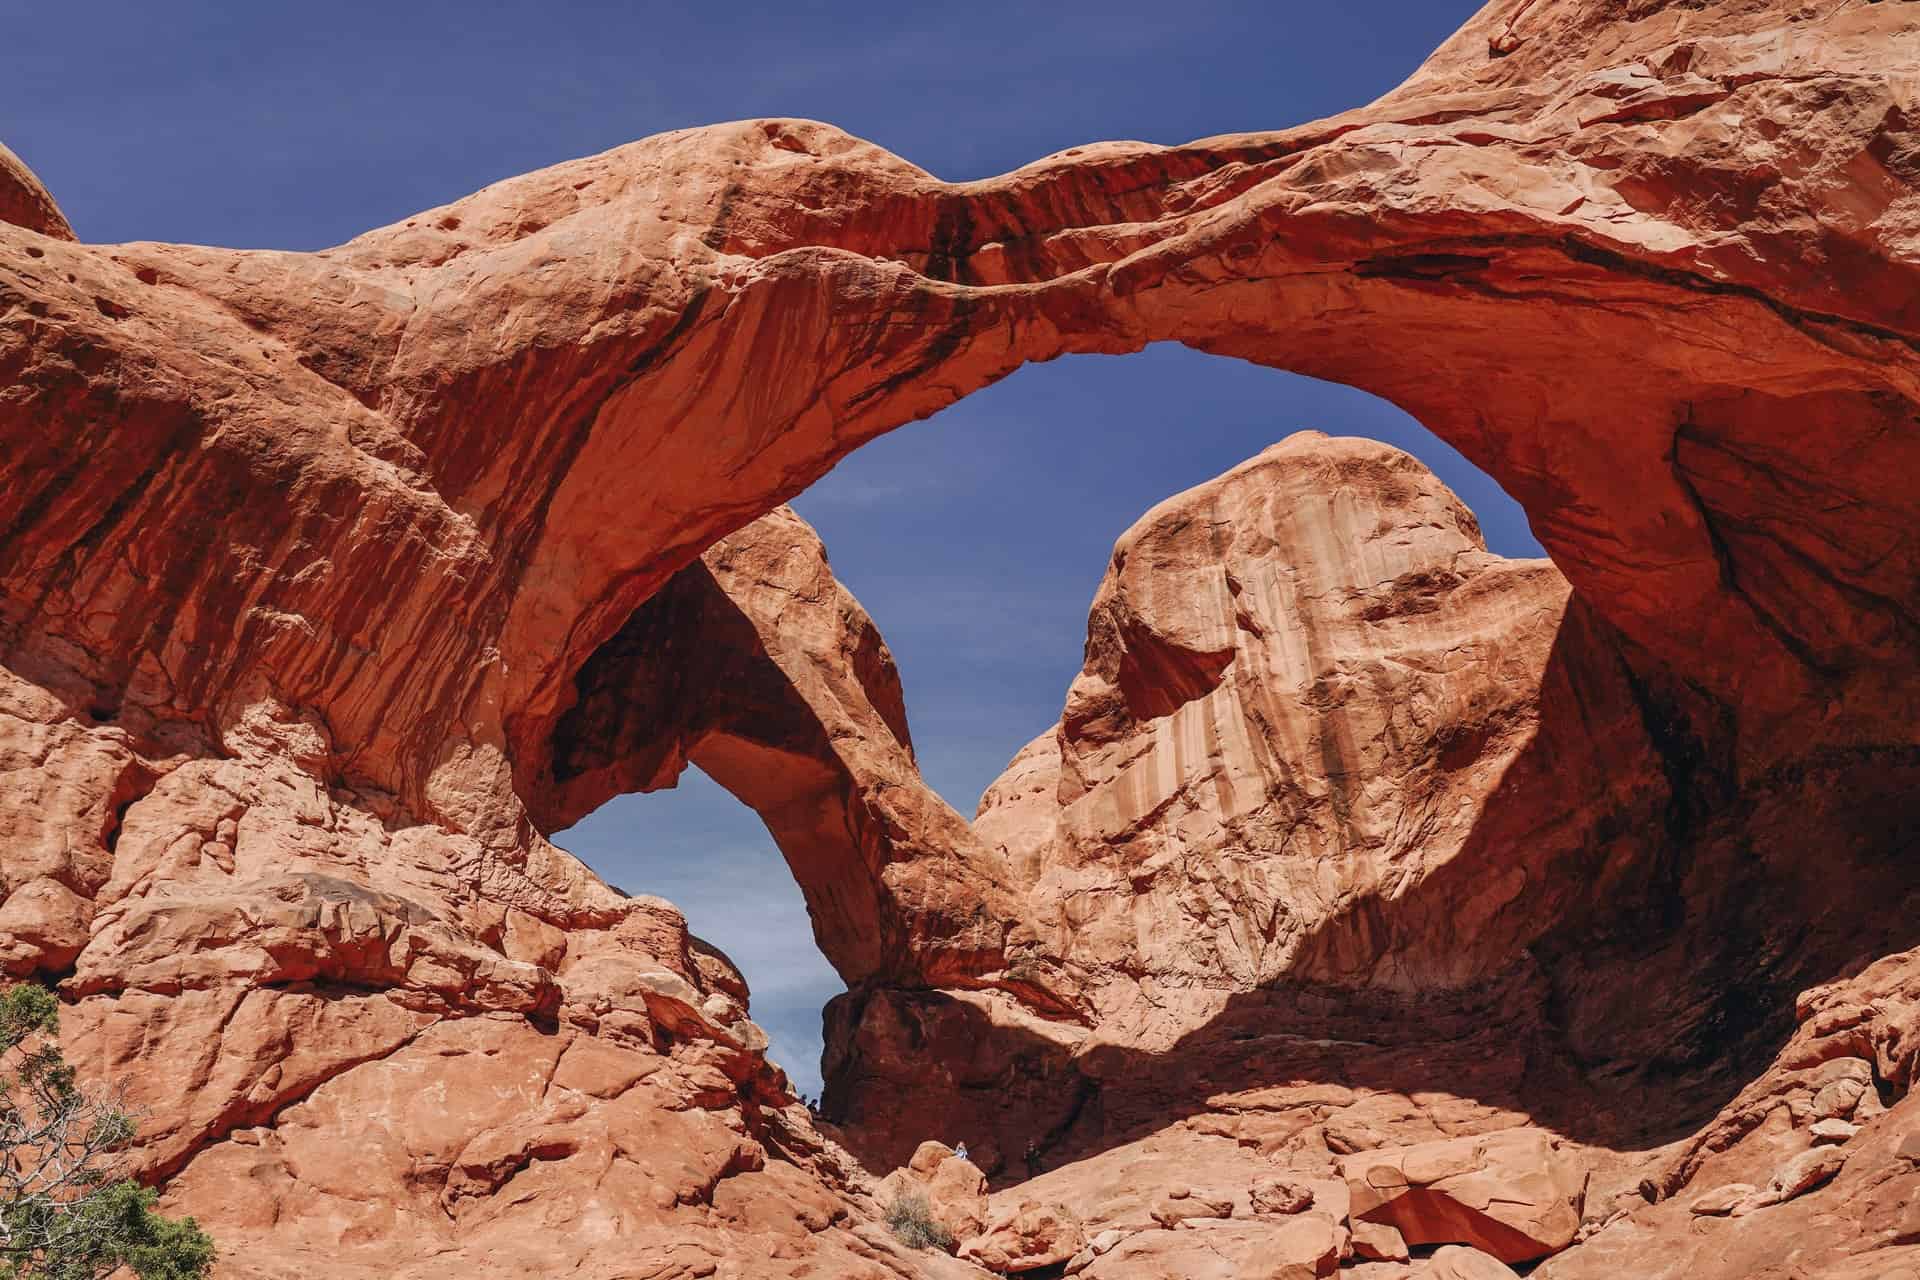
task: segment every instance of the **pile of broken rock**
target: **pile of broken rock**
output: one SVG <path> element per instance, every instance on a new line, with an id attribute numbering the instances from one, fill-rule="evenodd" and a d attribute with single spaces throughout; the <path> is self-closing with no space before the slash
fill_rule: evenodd
<path id="1" fill-rule="evenodd" d="M 1425 1245 L 1456 1245 L 1431 1267 L 1454 1266 L 1462 1276 L 1511 1274 L 1504 1264 L 1536 1261 L 1572 1244 L 1580 1231 L 1585 1178 L 1573 1153 L 1538 1130 L 1523 1129 L 1354 1154 L 1321 1175 L 1281 1171 L 1261 1158 L 1172 1160 L 1166 1141 L 1111 1152 L 991 1197 L 978 1169 L 937 1142 L 924 1143 L 910 1164 L 882 1179 L 876 1194 L 883 1202 L 918 1191 L 958 1242 L 957 1256 L 1004 1275 L 1056 1269 L 1058 1274 L 1118 1277 L 1170 1275 L 1225 1280 L 1252 1275 L 1287 1277 L 1327 1276 L 1348 1261 L 1408 1264 L 1412 1249 Z M 1135 1177 L 1161 1175 L 1157 1195 Z M 1185 1172 L 1193 1182 L 1170 1180 Z"/>
<path id="2" fill-rule="evenodd" d="M 1294 1170 L 1248 1147 L 1223 1148 L 1216 1136 L 1176 1127 L 1148 1140 L 1098 1155 L 993 1194 L 975 1164 L 939 1142 L 924 1142 L 910 1161 L 871 1188 L 883 1206 L 905 1195 L 921 1195 L 956 1244 L 956 1257 L 998 1274 L 1084 1276 L 1097 1280 L 1174 1276 L 1190 1280 L 1296 1280 L 1342 1274 L 1357 1280 L 1498 1280 L 1620 1226 L 1644 1236 L 1663 1196 L 1652 1177 L 1632 1178 L 1642 1166 L 1601 1165 L 1596 1154 L 1531 1127 L 1354 1152 L 1318 1170 Z M 1828 1115 L 1795 1134 L 1816 1144 L 1782 1160 L 1764 1186 L 1730 1182 L 1687 1200 L 1687 1211 L 1696 1217 L 1741 1216 L 1789 1201 L 1829 1182 L 1847 1163 L 1847 1151 L 1832 1143 L 1844 1121 Z M 1839 1059 L 1820 1084 L 1816 1110 L 1856 1109 L 1873 1091 L 1841 1086 L 1858 1081 L 1858 1059 Z M 1920 1138 L 1908 1138 L 1890 1162 L 1902 1172 L 1920 1163 Z M 1801 1098 L 1781 1100 L 1782 1116 L 1808 1115 Z M 1603 1276 L 1585 1269 L 1565 1275 Z"/>

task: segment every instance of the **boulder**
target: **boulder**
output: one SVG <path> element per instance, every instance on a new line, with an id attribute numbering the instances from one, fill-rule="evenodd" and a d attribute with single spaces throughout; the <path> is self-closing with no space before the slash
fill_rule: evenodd
<path id="1" fill-rule="evenodd" d="M 42 967 L 58 970 L 68 967 L 87 944 L 92 904 L 56 880 L 41 876 L 17 887 L 0 902 L 0 967 L 17 974 L 31 973 Z"/>
<path id="2" fill-rule="evenodd" d="M 1353 1222 L 1351 1228 L 1351 1242 L 1354 1255 L 1362 1259 L 1379 1261 L 1406 1262 L 1410 1256 L 1406 1241 L 1395 1227 L 1383 1222 L 1373 1222 L 1362 1219 Z"/>
<path id="3" fill-rule="evenodd" d="M 1250 1202 L 1255 1214 L 1290 1215 L 1303 1212 L 1315 1204 L 1315 1191 L 1311 1182 L 1297 1177 L 1275 1175 L 1255 1180 L 1250 1189 Z"/>
<path id="4" fill-rule="evenodd" d="M 938 1164 L 926 1185 L 927 1200 L 936 1218 L 960 1241 L 984 1230 L 988 1211 L 987 1181 L 984 1174 L 968 1160 L 951 1156 Z"/>
<path id="5" fill-rule="evenodd" d="M 907 1163 L 906 1168 L 923 1179 L 930 1179 L 938 1168 L 949 1159 L 956 1158 L 954 1149 L 936 1140 L 927 1140 L 920 1143 Z"/>
<path id="6" fill-rule="evenodd" d="M 923 1197 L 932 1220 L 957 1242 L 978 1235 L 985 1228 L 989 1207 L 986 1176 L 968 1160 L 956 1156 L 942 1143 L 924 1142 L 909 1165 L 891 1172 L 876 1187 L 875 1198 L 886 1207 L 908 1196 Z"/>
<path id="7" fill-rule="evenodd" d="M 1731 1211 L 1737 1217 L 1794 1199 L 1824 1184 L 1840 1172 L 1847 1160 L 1847 1152 L 1837 1146 L 1816 1146 L 1794 1157 L 1779 1168 L 1766 1186 L 1752 1193 Z"/>
<path id="8" fill-rule="evenodd" d="M 1190 1219 L 1216 1219 L 1232 1217 L 1234 1202 L 1226 1197 L 1194 1194 L 1183 1188 L 1172 1189 L 1152 1203 L 1149 1212 L 1154 1221 L 1164 1227 L 1172 1228 Z"/>
<path id="9" fill-rule="evenodd" d="M 1128 1233 L 1116 1228 L 1109 1228 L 1092 1235 L 1085 1246 L 1069 1260 L 1064 1269 L 1065 1275 L 1076 1275 L 1091 1265 L 1095 1259 L 1109 1252 L 1127 1238 Z"/>
<path id="10" fill-rule="evenodd" d="M 1023 1201 L 1013 1212 L 997 1218 L 983 1233 L 963 1243 L 958 1255 L 990 1270 L 1006 1274 L 1017 1274 L 1069 1261 L 1089 1244 L 1079 1219 L 1061 1205 Z"/>
<path id="11" fill-rule="evenodd" d="M 1870 1080 L 1853 1075 L 1824 1084 L 1813 1097 L 1810 1104 L 1811 1115 L 1815 1121 L 1846 1118 L 1851 1116 L 1870 1087 Z"/>
<path id="12" fill-rule="evenodd" d="M 1505 1262 L 1524 1262 L 1550 1255 L 1572 1243 L 1581 1225 L 1582 1172 L 1553 1139 L 1539 1130 L 1523 1129 L 1344 1156 L 1339 1163 L 1350 1189 L 1353 1218 L 1392 1225 L 1409 1245 L 1470 1244 Z"/>
<path id="13" fill-rule="evenodd" d="M 1816 1144 L 1838 1144 L 1845 1143 L 1859 1133 L 1861 1126 L 1846 1120 L 1835 1118 L 1818 1120 L 1809 1128 L 1809 1135 Z"/>
<path id="14" fill-rule="evenodd" d="M 1449 1246 L 1439 1249 L 1414 1275 L 1413 1280 L 1515 1280 L 1516 1273 L 1496 1257 L 1475 1248 L 1459 1246 Z"/>
<path id="15" fill-rule="evenodd" d="M 1694 1198 L 1689 1205 L 1690 1212 L 1699 1216 L 1721 1216 L 1730 1214 L 1754 1195 L 1758 1188 L 1746 1183 L 1729 1183 L 1706 1192 Z"/>

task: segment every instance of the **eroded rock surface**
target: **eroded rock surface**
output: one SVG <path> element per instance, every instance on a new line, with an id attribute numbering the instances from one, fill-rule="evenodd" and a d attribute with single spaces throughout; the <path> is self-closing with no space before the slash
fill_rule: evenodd
<path id="1" fill-rule="evenodd" d="M 1531 948 L 1545 936 L 1631 911 L 1670 848 L 1659 829 L 1672 790 L 1613 633 L 1570 599 L 1565 579 L 1546 561 L 1511 561 L 1488 553 L 1472 515 L 1416 460 L 1383 444 L 1300 432 L 1223 476 L 1163 502 L 1120 538 L 1091 610 L 1085 667 L 1068 692 L 1061 724 L 1023 751 L 983 799 L 976 825 L 1031 901 L 1040 942 L 1078 982 L 1078 1021 L 1041 1020 L 998 994 L 855 989 L 830 1013 L 829 1110 L 893 1159 L 916 1122 L 968 1134 L 988 1169 L 1009 1169 L 1028 1137 L 1062 1153 L 1127 1138 L 1279 1079 L 1445 1091 L 1530 1113 L 1546 1099 L 1517 1097 L 1505 1065 L 1426 1047 L 1450 1005 L 1462 1021 L 1487 1019 L 1509 1043 L 1533 1040 L 1572 1077 L 1574 1057 L 1534 1017 L 1557 979 Z M 1326 1053 L 1311 1035 L 1367 1044 L 1362 1054 Z M 1358 1064 L 1389 1044 L 1372 1079 Z M 1443 1058 L 1464 1074 L 1454 1080 L 1433 1075 Z M 1441 1136 L 1432 1128 L 1368 1145 Z"/>
<path id="2" fill-rule="evenodd" d="M 662 784 L 693 758 L 768 817 L 854 995 L 834 1012 L 831 1104 L 863 1151 L 978 1127 L 980 1157 L 1001 1177 L 1029 1137 L 1091 1185 L 1138 1143 L 1236 1152 L 1235 1214 L 1170 1231 L 1051 1196 L 1087 1228 L 1085 1274 L 1255 1256 L 1287 1231 L 1290 1267 L 1321 1275 L 1345 1247 L 1341 1217 L 1239 1213 L 1261 1173 L 1328 1174 L 1337 1156 L 1544 1126 L 1609 1187 L 1541 1275 L 1878 1276 L 1911 1253 L 1910 796 L 1919 777 L 1920 517 L 1920 16 L 1910 4 L 1526 0 L 1490 4 L 1387 98 L 1326 122 L 1175 147 L 1096 144 L 959 186 L 819 123 L 758 120 L 664 135 L 516 179 L 316 255 L 76 242 L 43 185 L 0 155 L 0 963 L 62 982 L 75 1061 L 131 1080 L 151 1117 L 144 1168 L 221 1237 L 232 1274 L 437 1274 L 490 1256 L 504 1271 L 618 1274 L 642 1251 L 666 1274 L 963 1275 L 967 1264 L 894 1246 L 853 1163 L 796 1106 L 748 1016 L 745 983 L 662 901 L 619 896 L 544 838 L 618 790 Z M 1397 401 L 1495 475 L 1526 507 L 1555 567 L 1487 557 L 1459 506 L 1402 460 L 1299 439 L 1146 520 L 1109 573 L 1059 729 L 1020 755 L 971 829 L 919 784 L 883 646 L 780 505 L 853 448 L 1034 360 L 1165 340 L 1352 383 Z M 1700 1194 L 1741 1183 L 1769 1198 L 1741 1215 L 1693 1215 Z M 915 1116 L 887 1109 L 907 1046 L 925 1081 Z"/>
<path id="3" fill-rule="evenodd" d="M 560 722 L 536 820 L 568 821 L 619 794 L 670 786 L 691 761 L 761 814 L 801 883 L 819 945 L 847 981 L 1001 982 L 1046 1006 L 1045 972 L 1031 964 L 1027 982 L 1002 970 L 1011 940 L 1017 952 L 1026 904 L 1010 888 L 988 848 L 918 774 L 894 661 L 872 620 L 832 574 L 818 537 L 790 509 L 781 508 L 715 545 L 633 613 L 576 677 L 577 700 Z"/>
<path id="4" fill-rule="evenodd" d="M 5 144 L 0 144 L 0 222 L 20 226 L 50 237 L 68 240 L 75 239 L 73 231 L 51 194 L 32 171 Z"/>
<path id="5" fill-rule="evenodd" d="M 727 958 L 692 935 L 671 903 L 616 893 L 562 851 L 534 838 L 511 860 L 470 835 L 412 818 L 395 796 L 326 779 L 327 727 L 268 698 L 242 710 L 213 753 L 146 754 L 111 716 L 76 724 L 53 696 L 13 673 L 0 673 L 0 718 L 13 759 L 7 800 L 21 805 L 4 869 L 25 878 L 0 908 L 12 971 L 65 970 L 63 1028 L 72 1058 L 91 1074 L 126 1082 L 129 1102 L 146 1113 L 140 1157 L 147 1177 L 168 1178 L 168 1205 L 197 1214 L 219 1237 L 229 1275 L 433 1276 L 486 1264 L 502 1274 L 628 1275 L 635 1256 L 690 1276 L 748 1264 L 755 1274 L 967 1275 L 973 1268 L 922 1258 L 888 1236 L 859 1166 L 813 1126 L 748 1016 L 749 988 Z M 818 541 L 787 512 L 763 521 L 765 564 L 824 573 Z M 878 643 L 857 604 L 829 594 L 823 624 Z M 750 528 L 709 557 L 718 566 L 757 544 Z M 735 671 L 771 670 L 759 650 L 732 654 Z M 788 722 L 803 723 L 807 703 L 787 689 Z M 834 758 L 824 751 L 793 766 L 821 770 Z"/>
<path id="6" fill-rule="evenodd" d="M 987 1181 L 978 1167 L 943 1144 L 931 1140 L 920 1144 L 911 1162 L 883 1177 L 873 1194 L 885 1207 L 916 1196 L 924 1201 L 930 1219 L 958 1245 L 985 1230 L 988 1210 Z"/>
<path id="7" fill-rule="evenodd" d="M 1506 1262 L 1530 1262 L 1560 1251 L 1573 1242 L 1580 1225 L 1588 1172 L 1560 1152 L 1549 1136 L 1535 1129 L 1517 1129 L 1476 1137 L 1361 1152 L 1343 1158 L 1339 1164 L 1348 1184 L 1350 1213 L 1354 1218 L 1393 1227 L 1405 1245 L 1468 1244 Z"/>

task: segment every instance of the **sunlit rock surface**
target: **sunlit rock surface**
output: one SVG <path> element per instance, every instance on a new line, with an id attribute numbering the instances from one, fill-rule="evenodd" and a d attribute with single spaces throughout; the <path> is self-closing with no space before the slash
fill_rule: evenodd
<path id="1" fill-rule="evenodd" d="M 1169 1245 L 1086 1200 L 1134 1143 L 1318 1178 L 1342 1156 L 1535 1126 L 1587 1172 L 1577 1240 L 1536 1275 L 1879 1276 L 1913 1264 L 1911 814 L 1920 718 L 1920 487 L 1920 15 L 1911 4 L 1539 0 L 1490 4 L 1393 94 L 1331 121 L 1168 148 L 1100 143 L 957 186 L 820 123 L 758 120 L 664 135 L 522 177 L 315 255 L 75 241 L 51 195 L 7 152 L 0 168 L 0 963 L 62 983 L 75 1061 L 128 1080 L 149 1117 L 143 1167 L 222 1241 L 228 1274 L 436 1275 L 488 1257 L 501 1272 L 968 1275 L 968 1264 L 892 1244 L 862 1170 L 792 1102 L 732 968 L 660 900 L 622 897 L 545 839 L 608 796 L 700 762 L 768 818 L 852 993 L 832 1012 L 830 1111 L 868 1155 L 968 1126 L 998 1191 L 1080 1223 L 1091 1275 Z M 1150 515 L 1107 578 L 1059 731 L 1021 754 L 972 829 L 920 785 L 884 647 L 782 504 L 853 448 L 1036 359 L 1165 340 L 1352 383 L 1396 401 L 1491 472 L 1526 508 L 1555 567 L 1499 562 L 1432 478 L 1369 447 L 1296 439 L 1181 500 L 1220 537 Z M 1306 1275 L 1344 1248 L 1342 1217 L 1284 1227 Z M 1234 1251 L 1264 1247 L 1239 1216 L 1204 1219 Z M 1017 1187 L 1031 1140 L 1052 1194 Z M 1463 1250 L 1418 1265 L 1473 1275 Z"/>

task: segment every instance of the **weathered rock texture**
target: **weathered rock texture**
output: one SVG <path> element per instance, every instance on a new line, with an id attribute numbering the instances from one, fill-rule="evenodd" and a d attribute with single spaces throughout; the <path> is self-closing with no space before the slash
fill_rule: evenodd
<path id="1" fill-rule="evenodd" d="M 54 238 L 72 240 L 76 237 L 51 194 L 26 165 L 5 144 L 0 144 L 0 222 L 26 228 Z"/>
<path id="2" fill-rule="evenodd" d="M 1536 1129 L 1520 1129 L 1346 1156 L 1340 1163 L 1349 1189 L 1350 1214 L 1355 1221 L 1389 1225 L 1406 1245 L 1470 1243 L 1504 1262 L 1528 1262 L 1559 1252 L 1573 1242 L 1580 1226 L 1586 1173 L 1555 1149 L 1553 1141 Z"/>
<path id="3" fill-rule="evenodd" d="M 1008 922 L 1020 920 L 1023 905 L 1002 880 L 995 860 L 963 819 L 923 783 L 914 762 L 899 679 L 890 654 L 868 616 L 832 575 L 817 536 L 785 507 L 715 545 L 633 613 L 576 677 L 577 699 L 562 719 L 534 818 L 566 823 L 620 793 L 670 786 L 691 760 L 762 815 L 803 888 L 820 946 L 849 981 L 899 980 L 966 981 L 999 962 Z"/>
<path id="4" fill-rule="evenodd" d="M 761 120 L 665 135 L 513 180 L 317 255 L 75 243 L 51 198 L 10 156 L 0 157 L 0 947 L 8 971 L 62 980 L 76 1059 L 139 1079 L 150 1171 L 230 1242 L 233 1273 L 437 1274 L 491 1255 L 503 1269 L 615 1274 L 641 1252 L 687 1274 L 909 1274 L 965 1265 L 892 1249 L 846 1164 L 765 1064 L 739 977 L 662 902 L 619 897 L 542 836 L 697 759 L 767 816 L 853 996 L 835 1012 L 834 1105 L 863 1151 L 906 1140 L 883 1099 L 909 1048 L 926 1076 L 918 1122 L 973 1117 L 997 1174 L 1029 1135 L 1097 1164 L 1160 1132 L 1322 1172 L 1336 1155 L 1549 1123 L 1604 1177 L 1646 1177 L 1656 1197 L 1609 1209 L 1541 1274 L 1657 1274 L 1676 1230 L 1726 1233 L 1673 1275 L 1878 1274 L 1917 1238 L 1906 1221 L 1911 827 L 1920 735 L 1920 485 L 1920 13 L 1908 2 L 1500 0 L 1379 103 L 1314 125 L 1171 147 L 1099 144 L 959 186 L 819 123 Z M 1353 383 L 1397 401 L 1495 475 L 1526 507 L 1559 572 L 1486 557 L 1457 502 L 1381 451 L 1296 441 L 1182 500 L 1218 534 L 1149 516 L 1108 576 L 1058 732 L 1021 755 L 972 830 L 919 784 L 883 646 L 780 504 L 861 443 L 1037 359 L 1163 340 Z M 1815 1111 L 1857 1124 L 1860 1062 L 1876 1102 L 1830 1182 L 1801 1185 Z M 1697 1193 L 1739 1182 L 1778 1199 L 1740 1215 L 1694 1217 Z M 1339 1222 L 1292 1228 L 1310 1275 Z M 1823 994 L 1791 1040 L 1794 991 L 1831 979 Z"/>
<path id="5" fill-rule="evenodd" d="M 949 1103 L 938 1124 L 973 1123 L 978 1155 L 993 1168 L 1028 1136 L 1106 1141 L 1201 1103 L 1223 1059 L 1218 1045 L 1183 1043 L 1272 985 L 1367 988 L 1369 1002 L 1423 998 L 1508 975 L 1538 936 L 1630 889 L 1621 870 L 1647 851 L 1630 832 L 1656 818 L 1667 792 L 1629 685 L 1604 634 L 1568 605 L 1567 582 L 1545 561 L 1509 561 L 1487 553 L 1472 515 L 1413 458 L 1380 444 L 1299 433 L 1218 479 L 1160 504 L 1122 537 L 1093 603 L 1085 662 L 1058 726 L 1025 749 L 984 798 L 974 827 L 1004 855 L 1007 876 L 1027 889 L 1041 940 L 1077 983 L 1083 1017 L 1047 1023 L 992 995 L 858 989 L 835 1006 L 829 1106 L 892 1159 L 932 1106 Z M 1139 1106 L 1141 1085 L 1184 1061 L 1192 1080 Z"/>
<path id="6" fill-rule="evenodd" d="M 1614 722 L 1633 719 L 1623 680 L 1603 668 L 1583 692 L 1593 708 L 1578 724 L 1540 727 L 1560 689 L 1541 689 L 1567 604 L 1567 583 L 1546 561 L 1506 561 L 1487 553 L 1473 516 L 1416 461 L 1385 446 L 1306 433 L 1153 510 L 1121 538 L 1092 605 L 1085 668 L 1068 693 L 1063 721 L 1027 748 L 983 800 L 977 828 L 1006 852 L 1056 949 L 1087 975 L 1150 974 L 1190 1002 L 1291 977 L 1413 991 L 1454 985 L 1498 967 L 1552 915 L 1526 894 L 1579 892 L 1579 878 L 1553 862 L 1587 841 L 1581 825 L 1645 786 L 1652 761 L 1644 740 Z M 1101 1019 L 1175 1032 L 1214 1008 L 1173 1013 L 1126 982 L 1093 1000 Z M 1495 787 L 1538 788 L 1524 772 L 1566 767 L 1564 815 L 1517 812 L 1484 803 Z M 1473 892 L 1419 895 L 1412 891 L 1444 866 Z M 1526 829 L 1555 817 L 1572 832 Z M 1598 751 L 1612 751 L 1614 769 L 1592 768 Z"/>

